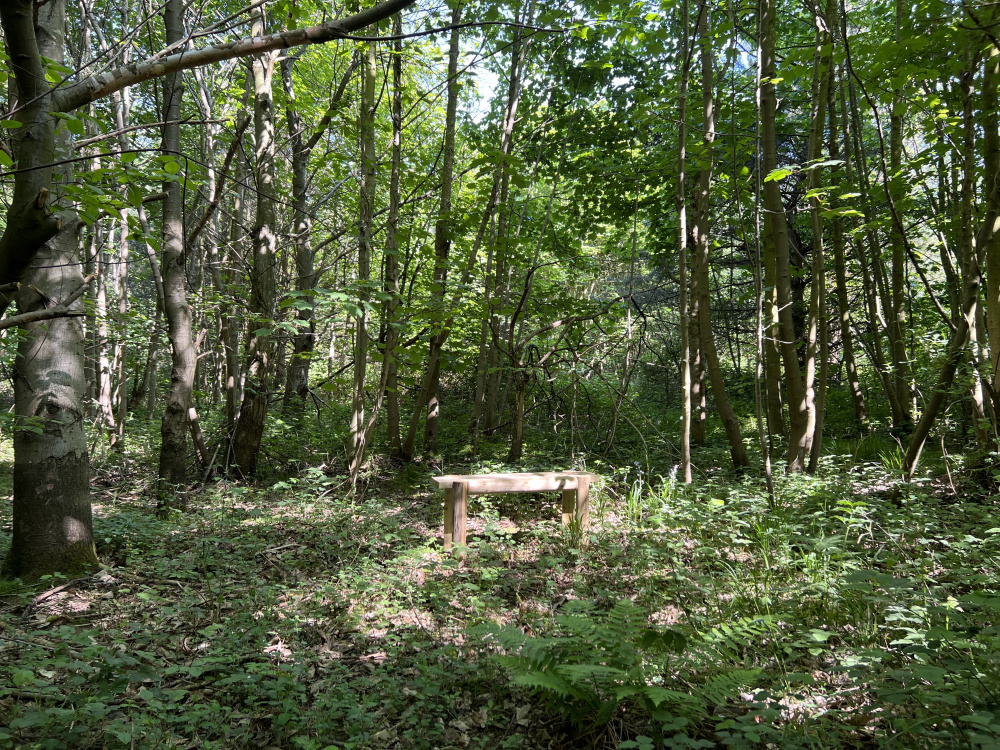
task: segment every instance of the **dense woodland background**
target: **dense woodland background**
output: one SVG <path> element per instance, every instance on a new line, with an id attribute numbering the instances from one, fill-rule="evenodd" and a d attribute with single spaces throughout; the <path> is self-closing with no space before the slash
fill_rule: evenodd
<path id="1" fill-rule="evenodd" d="M 8 0 L 2 4 L 0 319 L 0 547 L 0 747 L 607 748 L 1000 747 L 1000 523 L 997 519 L 1000 431 L 1000 12 L 994 3 L 687 0 L 414 4 L 397 0 L 366 8 L 304 1 Z M 476 497 L 464 554 L 443 555 L 434 474 L 583 468 L 603 476 L 592 495 L 591 530 L 561 529 L 551 497 Z"/>

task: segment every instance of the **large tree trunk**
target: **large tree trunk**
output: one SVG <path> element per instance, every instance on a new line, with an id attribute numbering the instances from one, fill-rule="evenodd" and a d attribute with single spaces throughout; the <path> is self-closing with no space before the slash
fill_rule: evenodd
<path id="1" fill-rule="evenodd" d="M 709 225 L 711 204 L 710 192 L 712 177 L 715 132 L 713 59 L 709 34 L 709 5 L 703 0 L 699 13 L 699 35 L 701 51 L 704 143 L 698 189 L 695 198 L 696 216 L 693 228 L 694 236 L 694 252 L 693 273 L 697 278 L 697 311 L 702 355 L 712 387 L 712 393 L 728 439 L 734 466 L 743 467 L 749 464 L 742 438 L 739 421 L 729 401 L 716 347 L 711 317 L 709 270 Z"/>
<path id="2" fill-rule="evenodd" d="M 70 576 L 98 566 L 92 533 L 91 501 L 89 492 L 90 470 L 82 404 L 85 387 L 83 318 L 69 317 L 24 325 L 15 364 L 15 411 L 19 425 L 14 435 L 15 460 L 14 469 L 13 541 L 2 571 L 7 575 L 31 579 L 57 571 Z M 43 248 L 28 279 L 30 286 L 43 292 L 44 298 L 25 286 L 18 297 L 18 311 L 23 313 L 46 308 L 48 300 L 63 301 L 83 284 L 75 233 L 70 230 L 61 232 Z M 72 307 L 83 316 L 83 302 L 79 299 Z"/>
<path id="3" fill-rule="evenodd" d="M 14 371 L 15 409 L 19 429 L 14 433 L 13 542 L 2 567 L 2 574 L 31 579 L 58 571 L 71 576 L 98 567 L 93 538 L 89 483 L 90 473 L 82 400 L 85 390 L 83 304 L 78 298 L 73 306 L 78 316 L 31 323 L 22 327 Z M 60 63 L 63 59 L 65 21 L 63 1 L 53 0 L 36 8 L 27 0 L 0 3 L 0 10 L 20 100 L 26 102 L 18 117 L 24 125 L 14 133 L 18 172 L 4 237 L 11 232 L 25 244 L 56 234 L 39 252 L 17 297 L 19 312 L 36 311 L 84 290 L 76 234 L 71 227 L 55 234 L 56 217 L 47 215 L 46 204 L 54 154 L 54 132 L 49 90 L 38 54 Z M 6 258 L 0 273 L 6 282 L 21 277 L 16 258 Z"/>
<path id="4" fill-rule="evenodd" d="M 162 271 L 164 295 L 164 310 L 171 349 L 171 385 L 161 422 L 161 441 L 157 493 L 160 506 L 184 507 L 184 495 L 178 491 L 187 481 L 187 443 L 189 411 L 197 361 L 193 338 L 191 309 L 187 297 L 187 286 L 182 187 L 178 180 L 166 180 L 162 186 L 166 195 L 162 204 Z M 163 109 L 165 123 L 162 127 L 162 150 L 164 155 L 180 157 L 180 118 L 183 87 L 180 73 L 166 77 L 163 87 Z M 164 13 L 167 44 L 174 44 L 184 36 L 182 0 L 168 0 Z"/>
<path id="5" fill-rule="evenodd" d="M 257 208 L 253 232 L 253 252 L 250 297 L 250 333 L 248 337 L 246 376 L 243 401 L 233 436 L 231 457 L 232 465 L 238 475 L 247 477 L 255 474 L 271 394 L 274 390 L 273 333 L 271 328 L 276 306 L 277 226 L 275 195 L 275 137 L 273 117 L 272 77 L 275 52 L 267 52 L 252 58 L 252 74 L 253 78 Z M 251 29 L 255 37 L 264 34 L 264 12 L 259 10 Z"/>

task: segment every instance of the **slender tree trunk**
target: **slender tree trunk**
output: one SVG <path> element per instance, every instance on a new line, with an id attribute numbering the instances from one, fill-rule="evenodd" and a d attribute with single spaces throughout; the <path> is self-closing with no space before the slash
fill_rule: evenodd
<path id="1" fill-rule="evenodd" d="M 526 393 L 530 378 L 522 369 L 516 369 L 513 375 L 514 393 L 514 404 L 512 420 L 511 445 L 507 459 L 508 463 L 515 463 L 521 460 L 523 453 L 523 435 Z"/>
<path id="2" fill-rule="evenodd" d="M 678 177 L 676 207 L 678 215 L 678 252 L 679 306 L 681 349 L 681 454 L 680 471 L 681 481 L 685 484 L 692 484 L 691 447 L 692 407 L 692 386 L 690 352 L 690 339 L 688 299 L 687 258 L 686 181 L 686 148 L 687 128 L 686 117 L 689 76 L 688 39 L 688 0 L 682 0 L 682 19 L 679 31 L 681 36 L 680 57 L 681 77 L 678 104 Z"/>
<path id="3" fill-rule="evenodd" d="M 398 233 L 400 189 L 400 168 L 402 156 L 403 113 L 402 104 L 403 85 L 402 70 L 402 16 L 398 13 L 393 19 L 393 34 L 396 38 L 393 50 L 393 96 L 391 114 L 393 130 L 389 198 L 389 208 L 386 232 L 384 291 L 389 297 L 385 304 L 386 336 L 383 364 L 387 371 L 386 383 L 387 440 L 391 457 L 399 458 L 402 453 L 400 426 L 397 343 L 398 333 L 396 325 L 397 313 L 402 301 L 401 295 Z"/>
<path id="4" fill-rule="evenodd" d="M 230 441 L 234 435 L 238 417 L 244 394 L 242 369 L 239 348 L 239 324 L 236 318 L 224 314 L 223 321 L 222 341 L 225 351 L 225 401 L 226 433 Z M 238 152 L 236 159 L 232 213 L 229 230 L 229 245 L 227 267 L 236 264 L 238 252 L 245 242 L 243 226 L 247 223 L 247 207 L 245 197 L 245 184 L 247 171 L 244 160 Z M 230 270 L 220 270 L 217 278 L 213 277 L 220 295 L 225 299 L 230 299 L 234 273 Z"/>
<path id="5" fill-rule="evenodd" d="M 894 91 L 890 123 L 890 175 L 885 176 L 898 219 L 891 224 L 889 235 L 892 257 L 891 301 L 892 307 L 890 317 L 894 389 L 901 408 L 903 421 L 900 427 L 906 433 L 912 428 L 913 418 L 910 388 L 910 371 L 905 338 L 907 325 L 906 290 L 906 252 L 905 239 L 902 235 L 902 214 L 899 208 L 904 192 L 901 172 L 903 148 L 903 119 L 906 103 L 901 88 Z M 896 16 L 895 39 L 899 42 L 904 16 L 904 0 L 895 0 Z"/>
<path id="6" fill-rule="evenodd" d="M 882 331 L 890 330 L 883 314 L 885 307 L 878 283 L 876 270 L 874 280 L 871 266 L 879 266 L 880 262 L 874 232 L 866 228 L 867 252 L 864 242 L 859 239 L 855 246 L 856 254 L 862 273 L 863 293 L 871 331 L 869 353 L 873 366 L 877 373 L 890 406 L 891 417 L 894 428 L 898 428 L 904 421 L 903 408 L 899 402 L 894 388 L 889 365 L 882 344 Z M 858 165 L 858 178 L 856 183 L 861 196 L 861 204 L 866 226 L 871 227 L 872 216 L 866 161 L 859 134 L 860 118 L 858 114 L 856 98 L 852 81 L 847 83 L 851 94 L 851 107 L 849 112 L 845 92 L 841 90 L 841 110 L 843 117 L 846 177 L 849 184 L 855 184 L 854 175 L 855 158 Z M 852 146 L 853 139 L 857 139 L 858 149 Z M 869 265 L 869 252 L 872 261 Z"/>
<path id="7" fill-rule="evenodd" d="M 192 336 L 192 316 L 187 297 L 187 283 L 182 190 L 179 180 L 166 180 L 162 186 L 166 196 L 163 201 L 162 273 L 168 338 L 171 345 L 171 385 L 161 422 L 161 444 L 158 479 L 158 498 L 161 506 L 183 507 L 186 503 L 179 490 L 187 481 L 187 447 L 188 423 L 197 359 Z M 163 86 L 163 109 L 165 123 L 162 127 L 162 150 L 164 155 L 180 157 L 180 119 L 183 85 L 180 73 L 166 77 Z M 177 42 L 184 37 L 182 0 L 168 0 L 164 13 L 167 45 Z"/>
<path id="8" fill-rule="evenodd" d="M 308 195 L 307 191 L 309 152 L 306 148 L 303 123 L 297 108 L 293 78 L 293 59 L 287 58 L 280 64 L 286 99 L 286 121 L 289 132 L 292 160 L 292 232 L 295 250 L 296 287 L 298 307 L 295 324 L 297 331 L 293 338 L 293 349 L 287 372 L 282 410 L 288 414 L 295 397 L 300 412 L 308 395 L 309 366 L 315 342 L 314 297 L 312 291 L 316 283 L 311 240 L 312 219 L 307 207 Z"/>
<path id="9" fill-rule="evenodd" d="M 250 297 L 250 333 L 248 337 L 246 377 L 243 400 L 233 436 L 231 457 L 232 465 L 238 475 L 246 477 L 255 475 L 270 397 L 274 389 L 274 342 L 271 327 L 276 308 L 277 232 L 275 169 L 275 137 L 273 115 L 272 74 L 277 53 L 269 52 L 251 58 L 253 79 L 257 209 L 253 232 L 253 252 Z M 253 36 L 263 35 L 265 22 L 263 11 L 258 11 L 252 27 Z"/>
<path id="10" fill-rule="evenodd" d="M 461 21 L 462 9 L 460 4 L 452 11 L 452 29 L 449 52 L 448 78 L 449 82 L 446 114 L 440 210 L 435 228 L 435 239 L 434 296 L 439 297 L 439 304 L 444 302 L 447 283 L 448 266 L 454 223 L 452 212 L 452 189 L 455 155 L 455 136 L 459 83 L 458 76 L 458 64 L 460 35 L 457 26 Z M 427 450 L 433 453 L 437 452 L 440 414 L 440 354 L 444 341 L 442 330 L 431 338 L 431 387 L 428 394 L 425 430 L 425 445 Z M 448 315 L 449 311 L 442 309 L 439 314 L 443 317 Z"/>
<path id="11" fill-rule="evenodd" d="M 973 231 L 973 199 L 976 177 L 975 125 L 973 111 L 975 95 L 973 84 L 975 70 L 970 53 L 966 47 L 966 69 L 961 80 L 961 89 L 963 105 L 963 174 L 961 190 L 961 256 L 963 278 L 970 274 L 980 275 L 981 268 Z M 982 383 L 979 368 L 982 308 L 976 295 L 975 315 L 968 321 L 968 338 L 972 364 L 970 394 L 975 435 L 981 447 L 986 444 L 988 435 Z"/>
<path id="12" fill-rule="evenodd" d="M 375 124 L 377 59 L 375 43 L 369 43 L 363 72 L 362 97 L 360 105 L 359 129 L 361 140 L 361 181 L 359 205 L 358 280 L 360 310 L 356 317 L 350 445 L 348 449 L 349 463 L 352 467 L 359 465 L 364 446 L 365 404 L 365 383 L 367 374 L 369 337 L 367 308 L 369 296 L 366 286 L 370 276 L 377 156 L 375 152 Z M 356 471 L 352 471 L 352 478 L 356 479 Z"/>
<path id="13" fill-rule="evenodd" d="M 128 211 L 123 209 L 119 225 L 118 299 L 117 335 L 115 356 L 117 381 L 116 388 L 117 411 L 116 428 L 111 445 L 115 450 L 123 450 L 128 409 L 127 335 L 127 325 L 129 314 L 129 281 L 128 266 L 129 262 L 128 223 Z"/>
<path id="14" fill-rule="evenodd" d="M 111 365 L 109 350 L 108 310 L 107 289 L 109 266 L 109 256 L 107 251 L 114 239 L 113 222 L 108 222 L 109 227 L 107 236 L 99 245 L 97 257 L 97 294 L 95 302 L 97 322 L 96 354 L 97 370 L 97 400 L 101 429 L 106 431 L 109 438 L 114 434 L 115 422 L 113 407 L 111 401 L 112 392 Z"/>
<path id="15" fill-rule="evenodd" d="M 806 401 L 806 390 L 799 363 L 792 309 L 788 232 L 779 183 L 773 179 L 764 182 L 765 240 L 774 256 L 776 297 L 780 326 L 779 331 L 790 420 L 788 472 L 804 471 L 808 434 L 810 428 L 809 411 Z M 776 18 L 774 0 L 761 0 L 761 44 L 762 66 L 761 96 L 762 170 L 766 176 L 777 168 L 776 119 L 777 99 L 774 81 L 775 71 Z"/>
<path id="16" fill-rule="evenodd" d="M 818 194 L 811 198 L 812 250 L 812 282 L 810 296 L 806 364 L 806 394 L 809 424 L 806 437 L 806 451 L 809 457 L 808 471 L 815 472 L 822 446 L 823 416 L 829 355 L 824 230 L 821 201 Z M 834 0 L 827 0 L 826 17 L 816 12 L 814 18 L 816 29 L 814 60 L 814 74 L 809 146 L 809 160 L 814 163 L 822 158 L 824 127 L 832 79 L 832 37 L 827 23 L 832 23 Z M 811 190 L 817 193 L 821 190 L 823 170 L 814 166 L 809 172 L 808 183 Z"/>
<path id="17" fill-rule="evenodd" d="M 704 446 L 705 440 L 706 404 L 705 371 L 705 361 L 701 343 L 701 287 L 702 278 L 697 266 L 698 258 L 696 249 L 693 248 L 691 263 L 689 306 L 688 333 L 691 380 L 692 423 L 691 432 L 691 439 L 697 446 Z M 700 174 L 695 173 L 695 182 L 700 184 Z M 696 210 L 692 212 L 697 216 Z"/>
<path id="18" fill-rule="evenodd" d="M 459 29 L 462 11 L 461 5 L 452 10 L 452 31 L 450 39 L 448 77 L 449 82 L 442 170 L 441 202 L 435 229 L 435 252 L 434 281 L 431 292 L 432 300 L 431 304 L 437 318 L 439 327 L 432 335 L 426 373 L 412 413 L 409 428 L 402 446 L 402 455 L 408 458 L 413 455 L 417 429 L 424 404 L 428 407 L 425 430 L 426 449 L 433 452 L 437 450 L 437 437 L 439 413 L 439 405 L 436 395 L 439 391 L 439 356 L 448 334 L 445 320 L 450 313 L 444 307 L 448 264 L 453 228 L 452 205 L 452 188 L 455 148 L 455 129 L 459 83 L 458 79 Z"/>
<path id="19" fill-rule="evenodd" d="M 997 88 L 1000 81 L 1000 48 L 990 43 L 986 56 L 982 88 L 982 109 L 984 140 L 983 157 L 985 176 L 983 190 L 988 199 L 996 189 L 997 178 L 1000 173 L 1000 127 L 998 123 L 998 101 Z M 987 278 L 986 312 L 990 352 L 990 373 L 988 377 L 995 396 L 1000 393 L 1000 243 L 992 235 L 985 249 Z M 1000 405 L 994 404 L 994 412 Z"/>
<path id="20" fill-rule="evenodd" d="M 315 271 L 312 243 L 312 217 L 308 209 L 309 191 L 309 179 L 308 170 L 311 153 L 332 122 L 336 106 L 341 99 L 358 62 L 354 56 L 329 103 L 327 111 L 313 134 L 307 140 L 304 131 L 305 127 L 297 107 L 293 77 L 294 62 L 292 58 L 283 59 L 281 70 L 286 99 L 286 121 L 289 131 L 292 160 L 292 232 L 294 240 L 296 277 L 295 288 L 298 296 L 292 356 L 287 368 L 282 410 L 288 412 L 294 403 L 300 411 L 307 398 L 310 367 L 316 340 L 314 307 L 315 301 L 314 288 L 318 280 Z"/>
<path id="21" fill-rule="evenodd" d="M 854 346 L 849 297 L 847 285 L 847 267 L 842 217 L 835 215 L 832 220 L 832 240 L 833 244 L 839 328 L 841 337 L 846 378 L 858 424 L 864 432 L 868 429 L 865 399 L 860 384 Z M 828 136 L 829 157 L 833 162 L 841 158 L 839 139 L 840 134 L 834 89 L 831 85 L 828 100 L 829 131 Z M 843 172 L 838 169 L 834 172 L 835 177 L 834 188 L 835 193 L 843 192 L 844 182 L 842 178 Z M 834 195 L 830 201 L 830 209 L 837 210 L 840 204 Z"/>
<path id="22" fill-rule="evenodd" d="M 143 241 L 150 264 L 151 274 L 153 278 L 156 297 L 153 326 L 148 343 L 141 385 L 134 396 L 136 401 L 145 400 L 146 420 L 152 420 L 155 407 L 157 391 L 158 358 L 162 334 L 162 320 L 164 304 L 164 295 L 163 282 L 156 251 L 149 241 L 150 229 L 144 208 L 141 204 L 137 209 L 137 216 L 144 236 Z"/>
<path id="23" fill-rule="evenodd" d="M 494 220 L 494 215 L 498 204 L 502 213 L 506 210 L 508 178 L 506 157 L 511 153 L 521 91 L 521 82 L 530 41 L 524 41 L 520 31 L 516 31 L 511 50 L 507 103 L 501 128 L 501 159 L 494 171 L 493 187 L 480 225 L 479 236 L 483 237 Z M 496 353 L 490 333 L 490 321 L 493 314 L 493 298 L 496 293 L 496 278 L 493 273 L 495 256 L 498 262 L 496 241 L 500 232 L 490 238 L 484 282 L 485 286 L 484 317 L 481 322 L 479 358 L 477 368 L 477 382 L 474 400 L 474 416 L 473 425 L 474 445 L 478 447 L 478 441 L 481 425 L 484 420 L 488 429 L 494 426 L 495 400 L 491 408 L 489 401 L 490 384 L 493 379 L 492 370 L 496 364 Z M 533 18 L 534 8 L 533 2 L 527 16 L 529 25 Z"/>
<path id="24" fill-rule="evenodd" d="M 734 466 L 743 467 L 749 464 L 742 438 L 739 421 L 729 401 L 716 347 L 712 325 L 709 270 L 709 230 L 715 131 L 713 58 L 709 33 L 709 5 L 707 0 L 702 0 L 699 16 L 699 34 L 702 70 L 703 118 L 704 135 L 702 159 L 703 165 L 699 172 L 699 183 L 695 199 L 696 217 L 693 227 L 694 237 L 694 253 L 693 272 L 697 277 L 697 311 L 701 341 L 701 351 L 712 387 L 712 393 L 728 439 Z"/>

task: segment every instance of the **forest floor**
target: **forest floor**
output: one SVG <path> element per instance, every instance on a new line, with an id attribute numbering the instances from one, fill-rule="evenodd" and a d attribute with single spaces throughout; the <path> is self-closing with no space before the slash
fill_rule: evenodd
<path id="1" fill-rule="evenodd" d="M 758 478 L 711 468 L 688 488 L 626 468 L 588 467 L 608 476 L 592 493 L 592 528 L 586 541 L 561 528 L 554 498 L 520 495 L 472 500 L 468 552 L 463 560 L 441 553 L 441 496 L 432 489 L 427 467 L 378 465 L 359 493 L 315 468 L 257 488 L 218 482 L 191 496 L 188 511 L 156 516 L 148 471 L 127 458 L 102 466 L 95 480 L 95 529 L 105 570 L 84 580 L 0 584 L 0 747 L 84 748 L 395 748 L 1000 747 L 1000 524 L 996 497 L 974 486 L 952 487 L 946 478 L 909 486 L 893 497 L 892 459 L 857 445 L 825 460 L 817 476 L 777 477 L 777 496 L 770 502 Z M 7 548 L 10 502 L 0 504 L 0 546 Z"/>

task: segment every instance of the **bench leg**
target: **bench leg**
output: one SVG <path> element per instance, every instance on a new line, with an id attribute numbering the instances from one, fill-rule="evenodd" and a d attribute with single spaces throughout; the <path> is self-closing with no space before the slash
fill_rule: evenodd
<path id="1" fill-rule="evenodd" d="M 570 527 L 576 514 L 577 494 L 577 490 L 562 490 L 562 525 L 565 527 Z"/>
<path id="2" fill-rule="evenodd" d="M 467 519 L 468 491 L 468 482 L 455 482 L 453 485 L 453 508 L 452 539 L 455 544 L 465 546 L 467 541 L 466 535 Z"/>
<path id="3" fill-rule="evenodd" d="M 444 491 L 445 495 L 444 506 L 443 529 L 443 548 L 445 552 L 450 551 L 453 543 L 454 525 L 454 491 L 453 487 L 447 487 Z"/>
<path id="4" fill-rule="evenodd" d="M 582 543 L 586 545 L 587 539 L 587 533 L 589 529 L 589 481 L 581 481 L 576 491 L 576 519 L 579 525 L 581 532 Z"/>

